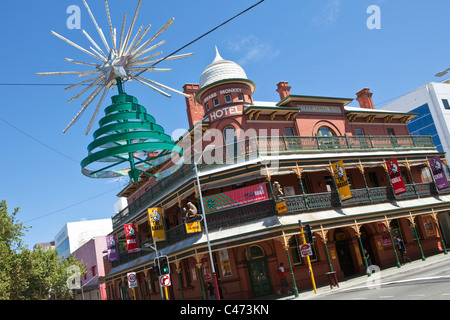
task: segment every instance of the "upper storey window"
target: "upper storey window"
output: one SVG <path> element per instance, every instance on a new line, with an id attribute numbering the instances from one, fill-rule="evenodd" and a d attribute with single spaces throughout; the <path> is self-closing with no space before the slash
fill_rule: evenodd
<path id="1" fill-rule="evenodd" d="M 324 127 L 320 127 L 316 135 L 318 136 L 322 136 L 327 137 L 336 136 L 335 132 L 331 129 L 329 127 L 323 126 Z"/>
<path id="2" fill-rule="evenodd" d="M 232 98 L 231 95 L 230 96 L 229 94 L 224 96 L 225 98 L 225 102 L 227 103 L 231 103 L 232 102 Z"/>

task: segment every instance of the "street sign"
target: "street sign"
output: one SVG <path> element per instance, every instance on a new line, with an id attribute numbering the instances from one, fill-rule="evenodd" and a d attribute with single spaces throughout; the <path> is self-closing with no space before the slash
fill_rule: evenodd
<path id="1" fill-rule="evenodd" d="M 312 249 L 310 244 L 302 244 L 304 245 L 300 245 L 301 256 L 304 257 L 311 256 L 312 254 Z"/>
<path id="2" fill-rule="evenodd" d="M 286 201 L 282 201 L 277 203 L 276 204 L 277 212 L 280 214 L 286 212 L 288 210 Z"/>
<path id="3" fill-rule="evenodd" d="M 164 287 L 171 286 L 171 280 L 170 275 L 166 274 L 167 275 L 160 276 L 159 281 L 161 286 Z"/>
<path id="4" fill-rule="evenodd" d="M 130 273 L 127 273 L 128 284 L 129 288 L 133 288 L 138 286 L 136 275 L 136 273 L 134 272 Z"/>

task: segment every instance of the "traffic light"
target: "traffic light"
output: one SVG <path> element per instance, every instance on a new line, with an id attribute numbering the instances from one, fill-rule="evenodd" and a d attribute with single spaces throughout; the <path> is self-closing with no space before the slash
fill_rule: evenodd
<path id="1" fill-rule="evenodd" d="M 314 236 L 313 235 L 313 231 L 312 233 L 311 228 L 309 224 L 306 224 L 304 227 L 304 232 L 307 244 L 308 243 L 313 243 L 316 237 Z"/>
<path id="2" fill-rule="evenodd" d="M 167 256 L 162 256 L 160 257 L 159 258 L 159 269 L 160 275 L 163 275 L 170 274 L 170 271 L 169 260 Z"/>
<path id="3" fill-rule="evenodd" d="M 154 264 L 153 269 L 156 275 L 157 276 L 161 276 L 159 263 L 159 259 L 158 257 L 154 259 Z"/>

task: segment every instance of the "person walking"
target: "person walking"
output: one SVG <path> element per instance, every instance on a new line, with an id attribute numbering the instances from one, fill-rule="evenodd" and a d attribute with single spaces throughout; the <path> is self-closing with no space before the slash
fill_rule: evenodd
<path id="1" fill-rule="evenodd" d="M 408 260 L 409 263 L 411 263 L 411 259 L 410 258 L 406 256 L 406 248 L 404 243 L 402 239 L 398 236 L 396 237 L 398 249 L 401 255 L 402 259 L 402 265 L 404 265 L 406 261 L 404 260 Z"/>
<path id="2" fill-rule="evenodd" d="M 281 287 L 279 291 L 278 289 L 278 295 L 281 295 L 283 290 L 283 294 L 284 293 L 286 289 L 288 294 L 289 294 L 293 293 L 292 292 L 288 290 L 288 283 L 285 275 L 285 271 L 283 262 L 281 262 L 279 268 L 278 267 L 278 272 L 280 279 L 281 283 Z"/>

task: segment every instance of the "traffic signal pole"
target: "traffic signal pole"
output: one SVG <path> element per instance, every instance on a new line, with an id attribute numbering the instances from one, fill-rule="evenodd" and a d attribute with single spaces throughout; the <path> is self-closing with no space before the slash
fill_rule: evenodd
<path id="1" fill-rule="evenodd" d="M 310 257 L 308 256 L 306 256 L 308 264 L 309 272 L 310 274 L 313 287 L 315 293 L 317 294 L 317 290 L 316 288 L 314 276 L 313 271 L 311 264 Z M 303 243 L 303 244 L 307 244 L 305 235 L 304 231 L 303 226 L 301 223 L 301 221 L 299 221 L 301 232 Z"/>

